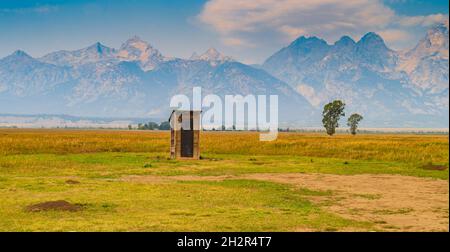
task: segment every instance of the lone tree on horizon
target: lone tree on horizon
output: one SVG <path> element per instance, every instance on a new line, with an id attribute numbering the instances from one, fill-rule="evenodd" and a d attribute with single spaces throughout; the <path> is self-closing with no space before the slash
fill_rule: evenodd
<path id="1" fill-rule="evenodd" d="M 322 123 L 326 130 L 327 134 L 331 136 L 335 134 L 335 130 L 339 127 L 339 121 L 342 116 L 345 116 L 344 110 L 345 108 L 345 103 L 339 100 L 336 100 L 332 102 L 325 105 L 324 108 L 322 115 L 323 115 Z"/>
<path id="2" fill-rule="evenodd" d="M 363 116 L 360 115 L 356 113 L 353 113 L 348 119 L 347 125 L 350 127 L 350 131 L 352 135 L 356 135 L 357 131 L 357 128 L 360 121 L 363 120 Z"/>

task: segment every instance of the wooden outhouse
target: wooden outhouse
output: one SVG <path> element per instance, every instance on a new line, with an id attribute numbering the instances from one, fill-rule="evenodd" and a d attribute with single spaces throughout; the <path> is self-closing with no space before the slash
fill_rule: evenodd
<path id="1" fill-rule="evenodd" d="M 173 110 L 169 119 L 171 127 L 171 146 L 170 150 L 172 159 L 199 159 L 200 157 L 199 141 L 200 133 L 200 119 L 201 111 Z"/>

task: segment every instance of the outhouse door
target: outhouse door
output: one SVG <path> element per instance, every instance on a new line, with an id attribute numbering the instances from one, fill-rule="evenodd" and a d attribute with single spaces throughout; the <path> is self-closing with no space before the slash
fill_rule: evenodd
<path id="1" fill-rule="evenodd" d="M 189 122 L 185 122 L 182 124 L 187 125 L 184 123 L 189 123 L 187 124 L 191 126 L 185 130 L 183 126 L 181 129 L 181 157 L 193 157 L 194 149 L 194 140 L 193 119 L 193 112 L 191 111 L 188 118 L 183 118 L 183 120 L 189 120 Z"/>

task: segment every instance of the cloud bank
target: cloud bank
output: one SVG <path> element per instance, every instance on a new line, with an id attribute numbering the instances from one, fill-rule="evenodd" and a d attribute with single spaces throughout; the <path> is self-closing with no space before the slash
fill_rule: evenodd
<path id="1" fill-rule="evenodd" d="M 302 35 L 309 36 L 319 36 L 331 42 L 338 40 L 342 35 L 348 35 L 357 40 L 365 33 L 372 31 L 382 34 L 388 42 L 402 46 L 402 42 L 409 40 L 413 37 L 414 28 L 418 26 L 428 26 L 438 22 L 448 22 L 448 15 L 438 14 L 426 16 L 403 16 L 399 15 L 380 0 L 254 0 L 250 1 L 246 0 L 210 0 L 204 6 L 202 11 L 198 16 L 199 20 L 210 27 L 219 34 L 222 42 L 227 45 L 238 47 L 251 47 L 265 43 L 287 43 Z"/>

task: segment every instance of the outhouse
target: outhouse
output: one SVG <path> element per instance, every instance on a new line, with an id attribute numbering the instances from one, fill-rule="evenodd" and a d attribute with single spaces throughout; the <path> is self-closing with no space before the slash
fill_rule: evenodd
<path id="1" fill-rule="evenodd" d="M 173 110 L 169 119 L 171 127 L 171 145 L 170 150 L 172 159 L 199 159 L 200 157 L 199 141 L 200 133 L 200 119 L 201 111 L 185 110 Z"/>

